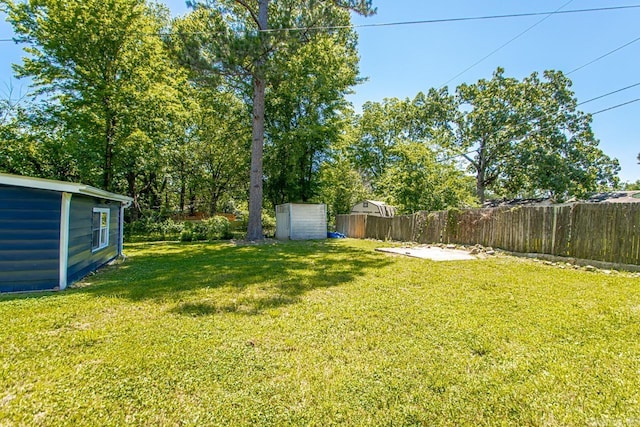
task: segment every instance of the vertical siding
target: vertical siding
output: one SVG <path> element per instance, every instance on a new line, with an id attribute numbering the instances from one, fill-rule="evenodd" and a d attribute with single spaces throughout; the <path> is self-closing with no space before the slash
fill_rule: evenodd
<path id="1" fill-rule="evenodd" d="M 61 194 L 57 192 L 0 185 L 0 292 L 39 290 L 52 289 L 58 286 L 60 215 Z"/>
<path id="2" fill-rule="evenodd" d="M 356 238 L 365 238 L 366 234 L 366 224 L 368 215 L 364 214 L 356 214 L 346 215 L 336 215 L 336 231 L 337 231 L 349 237 Z"/>
<path id="3" fill-rule="evenodd" d="M 74 195 L 71 200 L 69 228 L 69 258 L 67 271 L 69 284 L 80 279 L 117 256 L 119 226 L 120 204 L 116 202 L 106 203 L 101 203 L 97 200 L 86 196 Z M 92 217 L 94 208 L 110 208 L 109 243 L 107 247 L 95 252 L 91 251 L 92 239 Z"/>
<path id="4" fill-rule="evenodd" d="M 573 211 L 571 220 L 573 225 L 571 239 L 571 249 L 572 255 L 581 258 L 591 256 L 595 259 L 610 262 L 630 264 L 640 264 L 640 203 L 612 203 L 600 205 L 590 204 L 577 205 Z"/>
<path id="5" fill-rule="evenodd" d="M 640 265 L 640 203 L 579 203 L 563 205 L 508 207 L 485 209 L 452 210 L 428 213 L 420 212 L 413 215 L 390 218 L 367 217 L 363 236 L 350 227 L 350 223 L 357 215 L 352 215 L 348 218 L 337 216 L 337 226 L 350 237 L 364 237 L 384 240 L 389 239 L 427 243 L 481 244 L 521 253 L 537 253 L 622 264 Z"/>
<path id="6" fill-rule="evenodd" d="M 365 230 L 367 237 L 379 240 L 391 240 L 391 227 L 392 219 L 388 218 L 373 216 L 368 216 L 366 221 Z"/>
<path id="7" fill-rule="evenodd" d="M 276 206 L 276 238 L 280 240 L 288 240 L 290 236 L 290 206 L 292 205 L 286 204 Z"/>

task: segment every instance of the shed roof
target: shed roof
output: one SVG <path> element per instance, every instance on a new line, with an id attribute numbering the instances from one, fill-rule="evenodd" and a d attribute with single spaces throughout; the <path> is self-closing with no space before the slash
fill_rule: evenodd
<path id="1" fill-rule="evenodd" d="M 367 202 L 377 206 L 385 206 L 386 204 L 385 202 L 379 201 L 369 200 L 365 200 L 362 202 Z"/>
<path id="2" fill-rule="evenodd" d="M 0 173 L 0 184 L 22 187 L 78 194 L 126 203 L 130 203 L 134 200 L 127 196 L 116 194 L 94 187 L 87 185 L 75 183 L 23 176 L 10 174 Z"/>

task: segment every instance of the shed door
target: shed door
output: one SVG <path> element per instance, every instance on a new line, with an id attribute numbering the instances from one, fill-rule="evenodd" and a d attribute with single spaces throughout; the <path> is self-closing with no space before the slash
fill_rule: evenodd
<path id="1" fill-rule="evenodd" d="M 276 208 L 276 238 L 280 240 L 285 240 L 290 238 L 290 230 L 291 226 L 290 221 L 290 205 L 277 205 Z"/>

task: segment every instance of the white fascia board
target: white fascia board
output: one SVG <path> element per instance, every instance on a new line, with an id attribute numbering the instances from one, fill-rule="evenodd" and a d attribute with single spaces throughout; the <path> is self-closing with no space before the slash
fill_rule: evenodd
<path id="1" fill-rule="evenodd" d="M 82 186 L 78 193 L 81 194 L 99 198 L 102 198 L 110 200 L 118 201 L 122 203 L 127 207 L 130 205 L 133 200 L 131 197 L 126 196 L 113 193 L 93 187 L 89 186 Z"/>
<path id="2" fill-rule="evenodd" d="M 0 173 L 0 184 L 39 189 L 56 191 L 64 193 L 79 194 L 121 202 L 127 207 L 130 205 L 133 199 L 129 197 L 113 193 L 93 187 L 87 185 L 53 180 Z"/>
<path id="3" fill-rule="evenodd" d="M 49 190 L 72 193 L 79 193 L 81 185 L 72 183 L 45 179 L 6 174 L 0 173 L 0 184 Z"/>

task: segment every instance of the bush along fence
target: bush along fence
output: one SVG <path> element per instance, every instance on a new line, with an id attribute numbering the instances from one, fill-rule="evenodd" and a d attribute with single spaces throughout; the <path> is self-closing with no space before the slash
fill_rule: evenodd
<path id="1" fill-rule="evenodd" d="M 384 218 L 362 215 L 338 215 L 336 219 L 336 230 L 350 237 L 425 243 L 447 243 L 490 246 L 513 252 L 529 254 L 541 254 L 618 264 L 640 265 L 640 203 L 606 203 L 600 204 L 576 203 L 550 206 L 530 206 L 439 211 L 435 212 L 420 212 L 413 215 Z"/>

